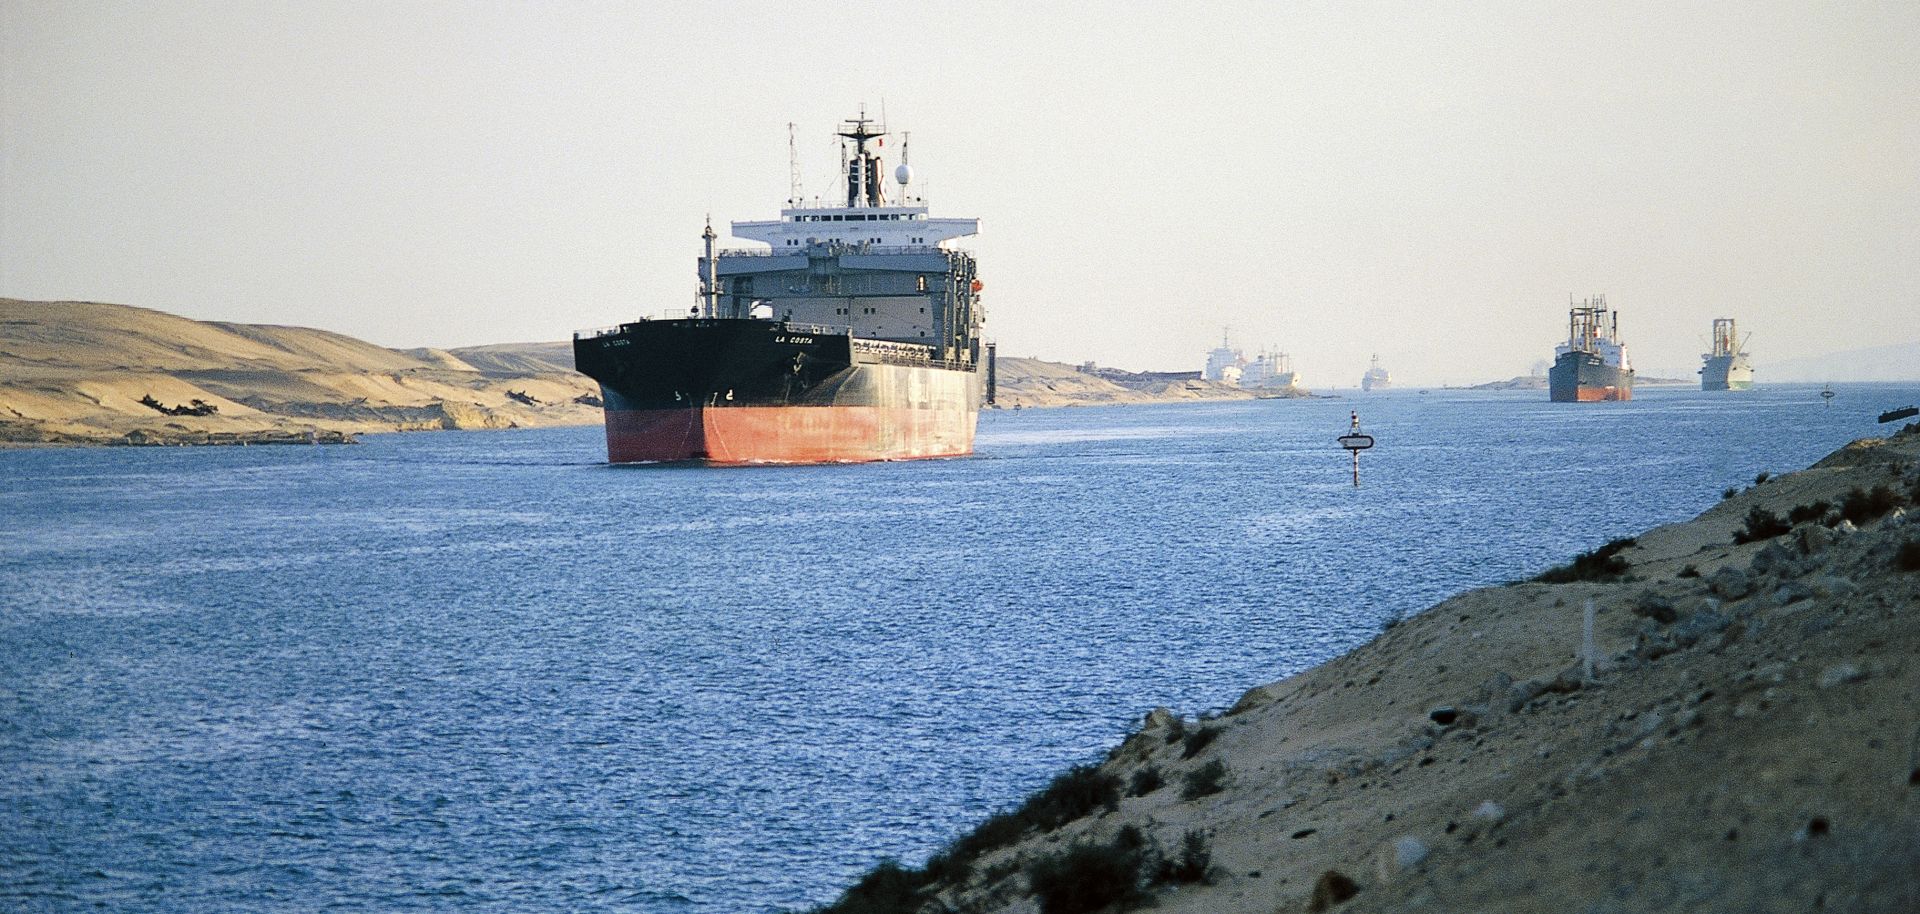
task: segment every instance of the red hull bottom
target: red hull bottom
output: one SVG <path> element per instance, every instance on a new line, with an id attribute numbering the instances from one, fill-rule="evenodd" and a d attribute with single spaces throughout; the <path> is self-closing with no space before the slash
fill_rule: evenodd
<path id="1" fill-rule="evenodd" d="M 1631 388 L 1609 387 L 1598 388 L 1588 387 L 1576 388 L 1574 397 L 1571 402 L 1631 401 L 1632 396 Z"/>
<path id="2" fill-rule="evenodd" d="M 801 464 L 916 459 L 970 455 L 978 415 L 972 410 L 843 406 L 821 407 L 737 407 L 606 411 L 608 461 L 615 463 L 700 460 L 724 464 L 769 463 Z"/>

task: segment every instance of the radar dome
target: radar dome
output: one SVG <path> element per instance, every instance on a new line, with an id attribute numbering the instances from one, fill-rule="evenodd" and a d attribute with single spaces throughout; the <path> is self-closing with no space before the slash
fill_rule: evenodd
<path id="1" fill-rule="evenodd" d="M 913 171 L 908 164 L 902 162 L 895 170 L 894 174 L 897 184 L 906 185 L 911 182 L 913 175 Z"/>

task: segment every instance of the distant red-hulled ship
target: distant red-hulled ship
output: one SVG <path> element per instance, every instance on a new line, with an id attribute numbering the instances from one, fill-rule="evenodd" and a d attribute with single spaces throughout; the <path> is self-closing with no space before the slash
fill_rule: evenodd
<path id="1" fill-rule="evenodd" d="M 695 460 L 716 463 L 823 463 L 961 456 L 971 452 L 983 392 L 980 292 L 974 257 L 945 243 L 977 233 L 978 219 L 930 219 L 924 201 L 907 196 L 914 172 L 904 161 L 893 173 L 903 199 L 889 204 L 880 154 L 886 131 L 864 115 L 843 124 L 845 206 L 801 203 L 797 188 L 778 221 L 733 222 L 732 235 L 768 244 L 768 250 L 715 250 L 712 226 L 706 229 L 699 301 L 688 318 L 640 321 L 574 335 L 575 368 L 602 384 L 609 461 L 616 463 Z"/>

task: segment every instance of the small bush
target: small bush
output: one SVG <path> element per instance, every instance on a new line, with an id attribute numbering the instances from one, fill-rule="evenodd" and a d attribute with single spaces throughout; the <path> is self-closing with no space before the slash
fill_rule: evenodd
<path id="1" fill-rule="evenodd" d="M 1014 843 L 1027 831 L 1029 823 L 1016 812 L 1002 812 L 991 815 L 972 831 L 955 840 L 942 856 L 945 874 L 962 875 L 969 870 L 973 861 L 988 852 Z"/>
<path id="2" fill-rule="evenodd" d="M 1759 472 L 1754 479 L 1754 483 L 1756 486 L 1766 483 L 1770 477 L 1770 473 L 1766 471 Z"/>
<path id="3" fill-rule="evenodd" d="M 1101 770 L 1096 766 L 1082 764 L 1055 778 L 1045 790 L 1028 800 L 1018 813 L 1043 831 L 1050 831 L 1102 808 L 1110 810 L 1117 806 L 1120 785 L 1118 776 Z"/>
<path id="4" fill-rule="evenodd" d="M 1733 533 L 1733 542 L 1737 544 L 1756 542 L 1780 536 L 1791 530 L 1791 524 L 1781 518 L 1772 511 L 1756 505 L 1751 508 L 1747 516 L 1744 528 Z"/>
<path id="5" fill-rule="evenodd" d="M 1162 861 L 1153 880 L 1153 884 L 1190 884 L 1208 881 L 1212 870 L 1210 844 L 1206 834 L 1199 830 L 1189 830 L 1184 834 L 1180 856 Z"/>
<path id="6" fill-rule="evenodd" d="M 1688 564 L 1681 569 L 1676 575 L 1676 577 L 1683 578 L 1698 578 L 1702 576 L 1696 565 Z"/>
<path id="7" fill-rule="evenodd" d="M 1627 572 L 1630 566 L 1622 559 L 1618 557 L 1618 553 L 1635 544 L 1635 538 L 1623 538 L 1614 540 L 1593 551 L 1577 555 L 1570 564 L 1553 568 L 1537 576 L 1534 580 L 1543 583 L 1568 583 L 1582 581 L 1603 581 L 1619 577 Z"/>
<path id="8" fill-rule="evenodd" d="M 1192 800 L 1218 793 L 1223 790 L 1227 770 L 1225 764 L 1217 758 L 1188 773 L 1184 781 L 1181 795 L 1183 800 Z"/>
<path id="9" fill-rule="evenodd" d="M 1147 795 L 1163 787 L 1165 783 L 1161 770 L 1156 766 L 1149 765 L 1135 772 L 1131 780 L 1127 795 L 1131 797 L 1138 797 Z"/>
<path id="10" fill-rule="evenodd" d="M 1128 826 L 1110 843 L 1079 843 L 1058 854 L 1037 860 L 1028 868 L 1028 879 L 1043 914 L 1087 914 L 1114 906 L 1133 906 L 1147 899 L 1140 889 L 1140 872 L 1146 856 L 1146 841 L 1137 827 Z"/>
<path id="11" fill-rule="evenodd" d="M 1808 522 L 1816 522 L 1824 519 L 1834 506 L 1829 502 L 1822 500 L 1810 504 L 1798 505 L 1791 509 L 1788 514 L 1788 521 L 1795 525 Z"/>
<path id="12" fill-rule="evenodd" d="M 1190 759 L 1198 755 L 1216 740 L 1220 734 L 1222 728 L 1215 726 L 1204 726 L 1187 734 L 1184 740 L 1182 759 Z"/>
<path id="13" fill-rule="evenodd" d="M 987 867 L 983 874 L 984 881 L 988 885 L 994 885 L 1021 869 L 1024 860 L 1016 855 L 1015 857 L 1004 859 Z"/>
<path id="14" fill-rule="evenodd" d="M 1898 550 L 1893 561 L 1893 567 L 1903 572 L 1920 572 L 1920 540 L 1907 540 Z"/>
<path id="15" fill-rule="evenodd" d="M 1886 485 L 1876 485 L 1871 490 L 1863 491 L 1858 488 L 1849 491 L 1840 504 L 1843 517 L 1857 526 L 1873 521 L 1885 515 L 1901 504 L 1902 498 Z"/>
<path id="16" fill-rule="evenodd" d="M 1722 495 L 1723 500 L 1728 500 L 1740 493 L 1736 487 L 1728 487 L 1723 490 Z"/>
<path id="17" fill-rule="evenodd" d="M 1030 830 L 1049 831 L 1101 809 L 1113 810 L 1118 805 L 1121 779 L 1092 765 L 1080 765 L 1058 776 L 1045 788 L 1014 810 L 994 814 L 971 832 L 957 839 L 942 853 L 929 862 L 930 879 L 945 882 L 964 877 L 976 859 L 993 850 L 1013 844 Z"/>
<path id="18" fill-rule="evenodd" d="M 813 914 L 913 914 L 925 901 L 922 893 L 928 881 L 924 873 L 902 868 L 896 861 L 884 860 L 832 904 L 815 910 Z"/>

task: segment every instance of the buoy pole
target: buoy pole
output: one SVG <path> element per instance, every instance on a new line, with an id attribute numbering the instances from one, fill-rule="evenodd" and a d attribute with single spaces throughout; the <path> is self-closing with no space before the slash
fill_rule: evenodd
<path id="1" fill-rule="evenodd" d="M 1360 450 L 1356 448 L 1350 450 L 1352 458 L 1352 466 L 1353 484 L 1357 489 L 1360 485 L 1359 466 Z M 1351 415 L 1351 434 L 1358 435 L 1360 428 L 1356 410 Z"/>
<path id="2" fill-rule="evenodd" d="M 1352 478 L 1355 489 L 1360 486 L 1359 463 L 1361 450 L 1371 448 L 1374 444 L 1373 438 L 1361 432 L 1356 411 L 1351 416 L 1351 424 L 1349 432 L 1337 439 L 1341 447 L 1348 450 L 1352 456 Z"/>

